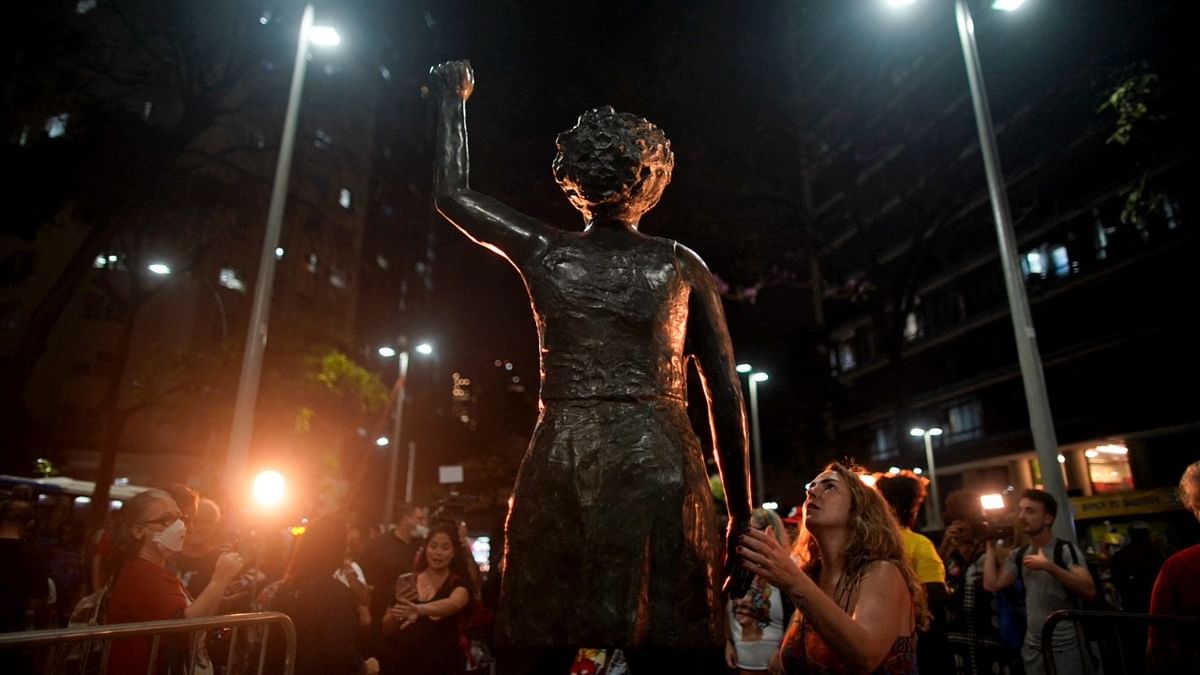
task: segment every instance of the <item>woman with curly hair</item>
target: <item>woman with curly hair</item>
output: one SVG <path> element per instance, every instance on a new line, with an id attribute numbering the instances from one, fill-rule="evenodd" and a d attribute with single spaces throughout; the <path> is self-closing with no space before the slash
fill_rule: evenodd
<path id="1" fill-rule="evenodd" d="M 770 535 L 752 529 L 743 536 L 738 550 L 747 569 L 785 591 L 798 608 L 780 648 L 777 670 L 786 674 L 847 672 L 896 674 L 916 672 L 916 632 L 928 623 L 923 587 L 908 563 L 895 519 L 880 494 L 862 482 L 857 472 L 834 462 L 806 486 L 803 524 L 791 554 Z"/>

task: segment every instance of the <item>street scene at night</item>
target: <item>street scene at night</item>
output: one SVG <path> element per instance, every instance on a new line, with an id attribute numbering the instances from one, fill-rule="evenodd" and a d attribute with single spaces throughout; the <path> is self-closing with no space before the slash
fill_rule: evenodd
<path id="1" fill-rule="evenodd" d="M 1200 374 L 1191 266 L 1200 252 L 1194 194 L 1195 4 L 1178 0 L 813 0 L 610 2 L 339 0 L 68 0 L 13 4 L 4 39 L 0 212 L 0 673 L 648 675 L 662 673 L 1112 674 L 1200 672 L 1200 416 L 1193 397 Z"/>

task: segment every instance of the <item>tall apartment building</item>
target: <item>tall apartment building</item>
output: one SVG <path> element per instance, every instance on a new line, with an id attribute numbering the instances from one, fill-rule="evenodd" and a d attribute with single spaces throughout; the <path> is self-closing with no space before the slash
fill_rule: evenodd
<path id="1" fill-rule="evenodd" d="M 1188 299 L 1190 265 L 1200 244 L 1184 132 L 1189 115 L 1179 91 L 1186 64 L 1176 45 L 1186 8 L 1182 2 L 1141 5 L 1065 2 L 1030 5 L 1028 17 L 1000 14 L 976 5 L 976 29 L 1016 231 L 1021 267 L 1032 310 L 1059 444 L 1059 459 L 1070 493 L 1083 496 L 1173 485 L 1200 443 L 1200 419 L 1186 394 L 1200 373 L 1200 358 L 1192 344 L 1198 321 Z M 862 83 L 803 121 L 821 148 L 810 171 L 813 220 L 823 242 L 817 256 L 823 272 L 829 365 L 838 393 L 831 407 L 837 450 L 877 469 L 926 466 L 923 440 L 909 429 L 939 427 L 945 432 L 932 440 L 942 497 L 959 486 L 986 493 L 1039 485 L 1042 470 L 1035 457 L 978 139 L 951 7 L 929 2 L 919 19 L 937 27 L 900 26 L 901 33 L 838 52 L 838 62 L 814 49 L 800 79 L 808 84 L 852 76 Z M 1128 144 L 1118 141 L 1118 110 L 1103 106 L 1122 83 L 1150 112 L 1135 121 Z M 842 20 L 840 38 L 864 37 L 866 20 Z"/>
<path id="2" fill-rule="evenodd" d="M 161 359 L 170 351 L 201 353 L 235 376 L 246 332 L 298 33 L 300 6 L 281 13 L 252 13 L 232 2 L 226 15 L 217 7 L 197 8 L 197 21 L 231 21 L 219 38 L 213 37 L 214 25 L 200 24 L 196 30 L 213 38 L 212 52 L 190 54 L 195 63 L 218 64 L 197 87 L 218 88 L 220 76 L 230 76 L 229 87 L 204 94 L 222 110 L 174 159 L 175 181 L 161 187 L 178 195 L 176 207 L 155 210 L 173 218 L 166 228 L 118 227 L 64 303 L 27 383 L 23 402 L 28 412 L 27 456 L 51 455 L 71 473 L 85 477 L 95 468 L 102 404 L 113 378 L 124 372 L 119 394 L 124 409 L 137 405 L 150 377 L 166 376 Z M 276 261 L 267 362 L 280 345 L 308 345 L 354 352 L 363 261 L 376 255 L 364 249 L 380 83 L 378 52 L 372 45 L 346 45 L 329 51 L 312 48 L 300 111 L 288 201 Z M 162 137 L 178 131 L 180 111 L 188 106 L 162 81 L 135 86 L 100 74 L 75 71 L 60 61 L 23 58 L 10 72 L 9 91 L 38 91 L 23 107 L 14 104 L 6 139 L 15 157 L 49 155 L 92 132 L 100 119 L 120 121 L 122 137 Z M 226 396 L 214 407 L 191 409 L 144 404 L 125 426 L 117 475 L 139 482 L 200 477 L 224 455 L 233 396 Z M 3 238 L 0 345 L 6 360 L 16 358 L 19 342 L 38 308 L 96 226 L 69 193 L 60 209 L 25 233 L 9 232 Z M 61 22 L 61 37 L 76 36 L 76 46 L 98 38 L 120 44 L 130 36 L 105 8 L 82 1 L 46 19 Z M 107 182 L 120 188 L 120 156 L 106 164 L 103 157 L 89 157 L 87 166 L 111 172 Z M 119 362 L 121 325 L 133 313 L 134 330 L 123 369 Z M 145 304 L 129 304 L 135 279 L 140 292 L 154 294 Z M 241 60 L 224 62 L 222 48 L 241 50 Z M 265 383 L 259 406 L 270 405 L 269 383 Z M 131 64 L 115 61 L 113 74 L 123 74 Z M 153 232 L 149 240 L 133 242 L 130 234 Z M 148 58 L 131 47 L 126 59 Z"/>

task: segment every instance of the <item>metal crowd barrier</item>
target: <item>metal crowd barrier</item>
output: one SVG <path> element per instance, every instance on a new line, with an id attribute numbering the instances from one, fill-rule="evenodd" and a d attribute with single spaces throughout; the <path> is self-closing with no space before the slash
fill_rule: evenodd
<path id="1" fill-rule="evenodd" d="M 1106 611 L 1060 610 L 1049 616 L 1041 632 L 1042 658 L 1046 675 L 1058 675 L 1058 665 L 1055 661 L 1052 643 L 1053 633 L 1058 624 L 1065 621 L 1074 623 L 1086 635 L 1081 656 L 1085 660 L 1092 654 L 1099 660 L 1103 675 L 1137 675 L 1148 672 L 1146 663 L 1147 631 L 1151 625 L 1178 630 L 1180 635 L 1200 636 L 1200 616 L 1183 616 Z M 1192 672 L 1186 664 L 1170 664 L 1166 672 Z M 1083 672 L 1102 672 L 1083 663 Z M 1197 649 L 1193 643 L 1190 648 Z"/>
<path id="2" fill-rule="evenodd" d="M 109 652 L 113 640 L 141 637 L 152 637 L 146 675 L 154 675 L 162 638 L 168 635 L 191 633 L 191 647 L 187 674 L 194 671 L 200 643 L 208 631 L 230 629 L 228 659 L 223 670 L 229 673 L 241 672 L 235 668 L 240 629 L 261 629 L 257 669 L 258 675 L 264 675 L 270 626 L 277 625 L 283 631 L 284 645 L 281 675 L 293 675 L 295 663 L 296 639 L 295 627 L 288 616 L 279 612 L 255 612 L 190 619 L 89 626 L 85 627 L 0 634 L 0 650 L 47 647 L 51 653 L 40 665 L 39 671 L 51 675 L 66 673 L 92 673 L 103 675 L 107 672 Z M 0 663 L 8 658 L 0 651 Z M 65 657 L 69 651 L 73 654 L 69 662 Z M 99 659 L 93 666 L 92 659 Z"/>

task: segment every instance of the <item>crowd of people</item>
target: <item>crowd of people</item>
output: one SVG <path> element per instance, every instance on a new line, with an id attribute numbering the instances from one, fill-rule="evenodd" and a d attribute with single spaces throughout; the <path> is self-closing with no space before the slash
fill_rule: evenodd
<path id="1" fill-rule="evenodd" d="M 53 545 L 42 548 L 26 536 L 37 514 L 31 495 L 18 491 L 5 495 L 0 513 L 0 556 L 7 570 L 0 578 L 0 632 L 65 626 L 73 613 L 52 606 L 84 607 L 103 624 L 201 617 L 262 608 L 284 612 L 297 628 L 297 673 L 418 673 L 433 675 L 465 673 L 479 655 L 467 635 L 496 600 L 472 556 L 464 522 L 429 517 L 426 509 L 406 503 L 386 531 L 357 525 L 342 512 L 323 515 L 286 535 L 264 537 L 251 556 L 222 522 L 220 506 L 181 484 L 138 493 L 86 547 L 79 522 L 64 522 Z M 1105 595 L 1094 569 L 1077 545 L 1051 534 L 1060 506 L 1040 489 L 1023 492 L 1006 529 L 988 521 L 977 496 L 960 490 L 947 496 L 940 546 L 913 530 L 925 498 L 925 479 L 908 472 L 874 476 L 834 462 L 808 484 L 798 529 L 790 530 L 774 511 L 756 509 L 735 553 L 754 577 L 749 593 L 726 604 L 725 666 L 733 673 L 958 673 L 1043 673 L 1042 628 L 1051 612 L 1080 607 Z M 1200 616 L 1200 594 L 1190 579 L 1200 572 L 1200 544 L 1164 560 L 1152 544 L 1143 523 L 1130 524 L 1127 544 L 1111 555 L 1110 609 Z M 113 641 L 108 673 L 144 672 L 154 657 L 157 672 L 227 672 L 219 632 L 198 642 L 167 639 L 153 658 L 148 638 Z M 1141 667 L 1156 673 L 1200 668 L 1195 642 L 1168 625 L 1125 636 L 1148 646 Z M 1077 625 L 1061 621 L 1053 632 L 1051 648 L 1058 673 L 1100 673 L 1104 650 Z M 632 672 L 620 652 L 583 649 L 571 673 Z M 1189 465 L 1179 485 L 1183 504 L 1200 519 L 1200 464 Z M 32 669 L 34 660 L 8 661 Z M 269 658 L 279 660 L 278 641 Z"/>

